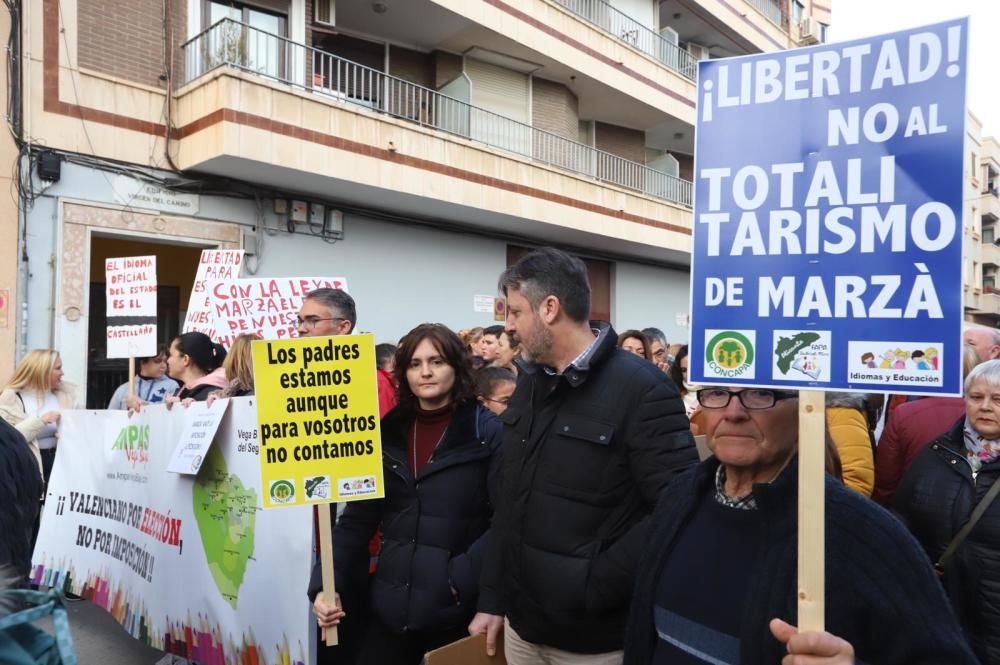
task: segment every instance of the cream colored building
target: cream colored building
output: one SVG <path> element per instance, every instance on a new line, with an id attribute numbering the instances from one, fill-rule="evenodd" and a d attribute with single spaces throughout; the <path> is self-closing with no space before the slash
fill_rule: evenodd
<path id="1" fill-rule="evenodd" d="M 31 347 L 50 346 L 62 351 L 68 379 L 89 386 L 91 406 L 124 376 L 121 363 L 103 360 L 103 258 L 153 253 L 159 258 L 161 336 L 167 340 L 183 319 L 198 254 L 205 247 L 244 247 L 256 276 L 344 275 L 360 306 L 359 328 L 390 342 L 420 321 L 436 319 L 456 328 L 493 323 L 493 314 L 475 310 L 476 295 L 495 295 L 497 275 L 530 246 L 553 243 L 586 257 L 594 288 L 594 317 L 610 319 L 619 328 L 660 326 L 671 340 L 686 341 L 696 60 L 775 50 L 826 39 L 831 3 L 809 0 L 366 0 L 39 0 L 22 4 L 22 162 L 30 174 L 20 198 L 31 203 L 19 216 L 12 201 L 0 243 L 9 258 L 0 265 L 0 294 L 12 294 L 0 327 L 0 375 L 7 376 L 15 358 Z"/>
<path id="2" fill-rule="evenodd" d="M 1000 213 L 1000 145 L 994 137 L 982 137 L 982 124 L 971 111 L 967 118 L 965 173 L 963 278 L 966 320 L 995 327 L 1000 326 L 1000 285 L 998 281 L 1000 266 L 1000 229 L 997 225 Z"/>

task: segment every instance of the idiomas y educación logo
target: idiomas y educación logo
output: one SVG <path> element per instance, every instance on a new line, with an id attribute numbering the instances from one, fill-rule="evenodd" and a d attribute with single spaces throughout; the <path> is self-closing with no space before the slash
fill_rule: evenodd
<path id="1" fill-rule="evenodd" d="M 136 425 L 131 424 L 123 427 L 118 434 L 111 447 L 111 451 L 122 451 L 127 461 L 131 463 L 133 467 L 137 464 L 147 465 L 149 458 L 150 427 L 148 424 Z"/>
<path id="2" fill-rule="evenodd" d="M 719 330 L 706 330 L 706 336 L 707 342 L 705 346 L 706 375 L 713 377 L 754 379 L 755 341 L 755 331 Z"/>

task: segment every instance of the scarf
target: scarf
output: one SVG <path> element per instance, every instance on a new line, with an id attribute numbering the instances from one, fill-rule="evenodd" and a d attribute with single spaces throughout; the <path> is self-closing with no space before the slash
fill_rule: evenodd
<path id="1" fill-rule="evenodd" d="M 982 466 L 995 460 L 1000 454 L 1000 440 L 988 440 L 976 433 L 967 417 L 963 429 L 967 460 L 972 468 L 974 473 L 978 473 Z"/>

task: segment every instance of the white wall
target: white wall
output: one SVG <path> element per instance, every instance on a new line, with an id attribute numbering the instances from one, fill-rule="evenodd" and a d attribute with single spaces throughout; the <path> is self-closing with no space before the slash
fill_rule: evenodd
<path id="1" fill-rule="evenodd" d="M 650 327 L 660 328 L 666 335 L 669 343 L 687 343 L 689 335 L 688 326 L 677 324 L 678 316 L 686 317 L 689 311 L 689 272 L 667 269 L 619 261 L 615 263 L 612 291 L 614 324 L 617 331 Z"/>
<path id="2" fill-rule="evenodd" d="M 419 227 L 381 222 L 347 214 L 344 222 L 345 240 L 331 245 L 305 233 L 268 238 L 257 275 L 262 277 L 304 275 L 345 276 L 358 307 L 358 330 L 374 332 L 378 342 L 395 342 L 415 325 L 425 322 L 441 322 L 456 330 L 467 327 L 494 325 L 492 313 L 474 313 L 473 306 L 474 295 L 497 295 L 497 278 L 506 266 L 506 244 L 502 241 Z"/>

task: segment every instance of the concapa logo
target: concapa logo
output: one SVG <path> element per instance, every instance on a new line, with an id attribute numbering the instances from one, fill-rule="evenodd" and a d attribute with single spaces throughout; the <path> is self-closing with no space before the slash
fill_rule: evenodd
<path id="1" fill-rule="evenodd" d="M 127 425 L 121 429 L 111 448 L 114 451 L 123 451 L 127 460 L 134 466 L 138 463 L 145 465 L 149 460 L 149 449 L 150 431 L 148 423 L 143 425 Z"/>
<path id="2" fill-rule="evenodd" d="M 727 330 L 728 331 L 715 331 L 708 341 L 705 348 L 706 361 L 708 370 L 707 374 L 718 377 L 735 378 L 753 378 L 753 365 L 755 353 L 752 332 Z"/>

